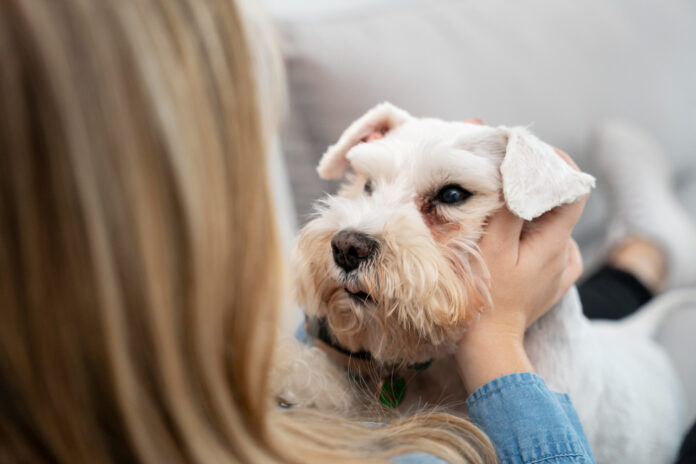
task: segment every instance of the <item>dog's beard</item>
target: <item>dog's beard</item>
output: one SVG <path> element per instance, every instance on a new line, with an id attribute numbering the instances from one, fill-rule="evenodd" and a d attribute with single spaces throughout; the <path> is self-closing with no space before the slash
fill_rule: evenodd
<path id="1" fill-rule="evenodd" d="M 302 232 L 295 255 L 298 300 L 309 316 L 326 317 L 330 329 L 339 344 L 352 351 L 367 350 L 378 361 L 386 363 L 412 363 L 423 362 L 443 354 L 453 352 L 467 325 L 479 312 L 489 305 L 488 281 L 486 272 L 474 241 L 465 239 L 451 240 L 445 245 L 429 240 L 417 239 L 415 246 L 399 242 L 395 245 L 382 241 L 378 255 L 347 275 L 333 264 L 330 241 L 335 231 L 322 230 L 317 224 L 310 223 Z"/>

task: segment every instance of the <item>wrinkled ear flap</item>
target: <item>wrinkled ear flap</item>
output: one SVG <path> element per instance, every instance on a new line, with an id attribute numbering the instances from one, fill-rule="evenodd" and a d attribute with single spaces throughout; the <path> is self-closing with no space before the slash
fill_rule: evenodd
<path id="1" fill-rule="evenodd" d="M 351 148 L 359 143 L 374 131 L 380 131 L 385 133 L 412 118 L 406 111 L 400 109 L 389 103 L 385 102 L 374 107 L 347 128 L 336 143 L 328 148 L 322 157 L 317 169 L 320 177 L 324 179 L 336 179 L 342 177 L 349 165 L 349 161 L 346 155 Z"/>
<path id="2" fill-rule="evenodd" d="M 594 177 L 576 170 L 571 167 L 555 152 L 553 148 L 533 135 L 526 128 L 517 127 L 513 128 L 501 128 L 506 132 L 508 139 L 505 157 L 500 168 L 502 179 L 504 196 L 508 209 L 518 216 L 529 221 L 560 205 L 574 202 L 590 192 L 596 183 Z"/>

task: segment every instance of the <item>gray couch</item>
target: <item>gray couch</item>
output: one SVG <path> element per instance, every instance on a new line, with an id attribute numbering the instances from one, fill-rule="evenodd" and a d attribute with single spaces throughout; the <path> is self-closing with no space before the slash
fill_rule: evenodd
<path id="1" fill-rule="evenodd" d="M 621 117 L 639 124 L 661 141 L 675 165 L 682 199 L 696 217 L 696 3 L 690 0 L 548 0 L 484 0 L 274 0 L 270 4 L 280 32 L 288 74 L 290 104 L 281 142 L 296 210 L 290 212 L 289 193 L 283 189 L 282 174 L 276 174 L 287 224 L 305 223 L 312 201 L 336 185 L 318 180 L 315 170 L 319 157 L 349 123 L 373 105 L 387 99 L 415 115 L 457 119 L 480 117 L 488 124 L 529 125 L 543 139 L 569 152 L 585 171 L 594 172 L 589 157 L 593 128 L 609 117 Z M 661 333 L 690 388 L 690 416 L 696 415 L 696 365 L 691 359 L 696 310 L 678 315 Z M 575 232 L 589 270 L 599 260 L 608 212 L 601 183 Z M 282 171 L 281 160 L 276 160 L 276 171 Z"/>

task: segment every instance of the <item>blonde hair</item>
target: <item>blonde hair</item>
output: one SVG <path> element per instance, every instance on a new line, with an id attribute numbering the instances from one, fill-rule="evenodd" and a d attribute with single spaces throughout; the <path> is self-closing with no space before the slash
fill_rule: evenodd
<path id="1" fill-rule="evenodd" d="M 485 435 L 468 422 L 443 413 L 417 415 L 378 427 L 305 410 L 282 412 L 269 408 L 266 386 L 282 289 L 282 266 L 266 170 L 264 130 L 246 24 L 236 2 L 225 0 L 0 0 L 0 462 L 290 462 L 355 461 L 356 457 L 380 460 L 409 451 L 426 451 L 453 462 L 495 462 L 495 455 Z"/>

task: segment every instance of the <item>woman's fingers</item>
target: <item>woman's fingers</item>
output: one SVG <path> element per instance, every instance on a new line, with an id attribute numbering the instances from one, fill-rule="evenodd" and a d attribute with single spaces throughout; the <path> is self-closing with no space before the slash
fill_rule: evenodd
<path id="1" fill-rule="evenodd" d="M 535 232 L 525 238 L 533 247 L 536 243 L 541 247 L 547 246 L 554 243 L 563 244 L 570 236 L 584 209 L 588 196 L 586 196 L 573 203 L 560 206 L 546 213 L 533 221 L 536 225 Z"/>
<path id="2" fill-rule="evenodd" d="M 533 234 L 523 237 L 528 243 L 527 244 L 534 253 L 546 253 L 550 258 L 562 247 L 570 237 L 573 229 L 581 216 L 589 196 L 587 195 L 573 203 L 562 205 L 546 213 L 533 221 L 535 225 Z M 563 159 L 573 168 L 578 169 L 577 165 L 573 161 L 566 153 L 559 149 L 555 149 L 556 153 Z"/>
<path id="3" fill-rule="evenodd" d="M 583 270 L 583 265 L 578 245 L 572 238 L 568 241 L 567 258 L 560 282 L 559 287 L 559 297 L 564 294 L 575 284 L 582 274 Z"/>
<path id="4" fill-rule="evenodd" d="M 480 247 L 483 253 L 498 252 L 508 250 L 512 250 L 516 258 L 519 245 L 520 237 L 524 223 L 524 220 L 516 216 L 504 206 L 490 217 L 484 235 L 480 241 Z"/>
<path id="5" fill-rule="evenodd" d="M 571 157 L 565 152 L 564 151 L 554 147 L 554 149 L 559 156 L 568 164 L 576 170 L 580 171 L 579 167 L 577 165 Z"/>
<path id="6" fill-rule="evenodd" d="M 367 137 L 363 138 L 363 142 L 369 142 L 383 138 L 384 134 L 380 131 L 372 131 Z"/>

